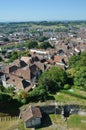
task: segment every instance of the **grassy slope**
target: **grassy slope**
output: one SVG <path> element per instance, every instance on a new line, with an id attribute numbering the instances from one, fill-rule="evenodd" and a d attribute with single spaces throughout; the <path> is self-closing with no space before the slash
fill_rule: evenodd
<path id="1" fill-rule="evenodd" d="M 86 130 L 86 116 L 85 116 L 74 115 L 70 116 L 67 122 L 67 126 L 69 129 L 70 130 Z"/>
<path id="2" fill-rule="evenodd" d="M 37 130 L 48 130 L 46 129 L 51 130 L 62 130 L 60 129 L 64 130 L 68 130 L 66 129 L 71 130 L 86 130 L 86 117 L 85 116 L 83 117 L 84 116 L 75 115 L 71 115 L 69 118 L 69 120 L 68 118 L 66 122 L 63 118 L 62 120 L 62 117 L 60 115 L 50 114 L 49 116 L 52 122 L 52 124 L 50 126 L 36 129 Z"/>
<path id="3" fill-rule="evenodd" d="M 69 104 L 73 104 L 71 103 L 82 105 L 86 105 L 86 91 L 81 90 L 77 89 L 73 89 L 74 91 L 75 92 L 68 93 L 62 92 L 61 94 L 61 92 L 54 95 L 53 95 L 56 101 Z"/>
<path id="4" fill-rule="evenodd" d="M 18 120 L 14 120 L 10 121 L 4 121 L 0 122 L 0 130 L 13 130 L 17 128 L 18 126 Z"/>

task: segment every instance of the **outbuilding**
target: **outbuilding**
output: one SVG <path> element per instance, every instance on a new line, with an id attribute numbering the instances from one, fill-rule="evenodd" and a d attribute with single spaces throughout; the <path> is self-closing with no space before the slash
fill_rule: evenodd
<path id="1" fill-rule="evenodd" d="M 21 115 L 21 117 L 23 120 L 25 124 L 26 129 L 27 128 L 32 127 L 36 127 L 40 125 L 41 125 L 41 121 L 42 115 L 40 109 L 40 108 L 34 106 L 30 106 L 24 110 Z"/>

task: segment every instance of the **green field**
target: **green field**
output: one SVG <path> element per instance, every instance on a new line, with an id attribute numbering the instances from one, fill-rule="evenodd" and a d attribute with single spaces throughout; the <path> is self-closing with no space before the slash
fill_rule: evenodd
<path id="1" fill-rule="evenodd" d="M 59 115 L 52 114 L 50 115 L 49 116 L 52 123 L 51 125 L 47 127 L 48 126 L 39 128 L 35 129 L 37 130 L 86 130 L 86 116 L 82 117 L 84 116 L 75 115 L 71 115 L 67 120 L 66 122 L 63 118 L 62 120 L 62 117 Z"/>
<path id="2" fill-rule="evenodd" d="M 60 103 L 67 104 L 76 104 L 81 105 L 85 107 L 86 107 L 86 91 L 77 89 L 74 88 L 74 90 L 73 88 L 74 92 L 70 92 L 67 90 L 62 92 L 56 93 L 58 94 L 53 95 L 56 101 Z"/>
<path id="3" fill-rule="evenodd" d="M 1 122 L 0 120 L 0 130 L 16 130 L 14 129 L 18 128 L 19 119 L 14 117 L 10 119 L 9 115 L 8 117 L 3 117 Z"/>
<path id="4" fill-rule="evenodd" d="M 9 117 L 7 117 L 3 119 L 3 121 L 0 121 L 0 130 L 32 130 L 31 128 L 27 128 L 27 129 L 24 127 L 24 123 L 20 120 L 18 119 L 20 118 L 11 117 L 13 118 L 9 120 Z M 7 118 L 7 121 L 6 119 Z"/>
<path id="5" fill-rule="evenodd" d="M 42 125 L 41 128 L 36 128 L 36 130 L 68 130 L 66 129 L 71 130 L 86 130 L 86 116 L 72 115 L 67 119 L 67 121 L 64 120 L 61 116 L 62 115 L 50 114 L 49 117 L 47 115 L 46 118 L 43 120 L 45 120 Z M 33 130 L 32 128 L 27 128 L 27 129 L 24 127 L 24 123 L 18 119 L 14 120 L 16 119 L 13 119 L 9 121 L 0 121 L 0 130 Z"/>

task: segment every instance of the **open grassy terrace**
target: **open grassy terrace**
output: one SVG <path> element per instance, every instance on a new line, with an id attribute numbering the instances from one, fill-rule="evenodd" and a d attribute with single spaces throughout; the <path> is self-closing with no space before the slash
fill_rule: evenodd
<path id="1" fill-rule="evenodd" d="M 71 115 L 67 120 L 66 122 L 60 115 L 50 114 L 52 115 L 49 115 L 51 122 L 50 126 L 47 126 L 47 120 L 46 122 L 46 126 L 36 129 L 37 130 L 86 130 L 86 116 L 82 117 L 84 116 L 75 115 Z"/>
<path id="2" fill-rule="evenodd" d="M 57 93 L 58 94 L 53 95 L 56 101 L 60 102 L 64 104 L 73 104 L 71 103 L 80 105 L 85 106 L 86 106 L 86 91 L 81 90 L 77 89 L 73 89 L 73 92 L 69 92 L 68 90 Z"/>

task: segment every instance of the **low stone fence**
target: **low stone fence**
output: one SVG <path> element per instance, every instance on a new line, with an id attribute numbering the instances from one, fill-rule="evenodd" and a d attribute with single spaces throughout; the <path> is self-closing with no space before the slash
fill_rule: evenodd
<path id="1" fill-rule="evenodd" d="M 42 113 L 43 112 L 44 112 L 48 114 L 52 114 L 55 113 L 55 106 L 49 105 L 51 106 L 41 106 L 40 108 Z"/>
<path id="2" fill-rule="evenodd" d="M 41 111 L 46 113 L 49 114 L 55 114 L 53 113 L 58 114 L 62 114 L 64 110 L 64 108 L 65 106 L 69 109 L 70 113 L 70 114 L 74 114 L 85 115 L 86 117 L 86 111 L 82 109 L 79 109 L 81 108 L 77 105 L 65 105 L 60 106 L 54 105 L 49 105 L 47 106 L 41 106 L 40 109 Z"/>

